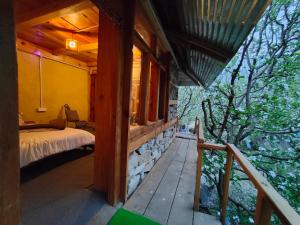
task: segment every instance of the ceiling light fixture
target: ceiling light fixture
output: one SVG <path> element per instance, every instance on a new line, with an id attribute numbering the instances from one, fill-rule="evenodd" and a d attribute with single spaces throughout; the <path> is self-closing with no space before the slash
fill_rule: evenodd
<path id="1" fill-rule="evenodd" d="M 66 49 L 73 50 L 73 51 L 77 51 L 78 49 L 78 41 L 74 39 L 66 39 Z"/>

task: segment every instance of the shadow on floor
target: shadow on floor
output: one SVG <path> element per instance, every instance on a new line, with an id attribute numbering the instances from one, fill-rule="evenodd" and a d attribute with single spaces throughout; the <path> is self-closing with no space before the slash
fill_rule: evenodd
<path id="1" fill-rule="evenodd" d="M 60 153 L 46 158 L 33 163 L 21 169 L 20 174 L 21 172 L 21 184 L 37 177 L 51 170 L 64 164 L 88 155 L 94 152 L 91 150 L 77 149 L 75 150 Z"/>
<path id="2" fill-rule="evenodd" d="M 91 188 L 93 184 L 93 155 L 91 151 L 83 150 L 75 150 L 49 158 L 21 170 L 22 180 L 21 189 L 22 225 L 84 225 L 88 224 L 101 208 L 106 204 L 103 193 L 94 192 Z"/>

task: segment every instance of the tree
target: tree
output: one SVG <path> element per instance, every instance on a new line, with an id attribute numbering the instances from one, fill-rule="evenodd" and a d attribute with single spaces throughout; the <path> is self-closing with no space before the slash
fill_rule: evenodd
<path id="1" fill-rule="evenodd" d="M 220 143 L 235 143 L 248 157 L 258 170 L 268 177 L 274 186 L 290 203 L 296 210 L 300 211 L 300 146 L 299 142 L 300 124 L 300 27 L 300 0 L 278 0 L 273 2 L 266 12 L 264 16 L 245 41 L 236 55 L 231 61 L 217 81 L 205 92 L 205 99 L 202 103 L 203 118 L 206 130 L 206 136 Z M 249 204 L 241 199 L 236 200 L 231 193 L 231 223 L 251 224 L 253 220 L 250 214 L 254 211 L 255 193 Z M 216 165 L 221 165 L 224 161 L 224 156 L 220 156 L 220 160 L 216 163 L 216 158 L 209 155 L 205 160 L 206 165 L 204 172 L 211 184 L 217 186 L 218 194 L 223 195 L 220 189 L 221 177 L 215 170 Z M 233 174 L 232 183 L 237 186 L 241 186 L 242 181 L 247 180 L 240 168 L 235 164 Z M 276 224 L 277 220 L 272 221 Z"/>
<path id="2" fill-rule="evenodd" d="M 186 86 L 184 87 L 179 88 L 179 95 L 180 97 L 178 101 L 178 117 L 180 121 L 181 124 L 187 124 L 193 122 L 196 116 L 200 116 L 199 111 L 200 113 L 199 100 L 203 98 L 203 89 L 198 87 L 190 86 Z"/>

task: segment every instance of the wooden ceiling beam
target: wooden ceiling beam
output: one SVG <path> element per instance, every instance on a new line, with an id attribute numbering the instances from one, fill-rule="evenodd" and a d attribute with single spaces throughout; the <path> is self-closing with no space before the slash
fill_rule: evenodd
<path id="1" fill-rule="evenodd" d="M 178 46 L 189 47 L 195 49 L 215 59 L 224 63 L 226 63 L 233 57 L 235 53 L 226 49 L 217 46 L 212 43 L 197 37 L 183 33 L 180 32 L 168 31 L 167 34 L 169 40 L 175 44 L 180 45 Z"/>
<path id="2" fill-rule="evenodd" d="M 78 45 L 78 52 L 84 52 L 88 51 L 97 50 L 98 48 L 98 42 L 94 42 L 96 43 L 92 43 L 86 44 Z"/>
<path id="3" fill-rule="evenodd" d="M 16 13 L 15 15 L 15 19 L 17 27 L 17 29 L 25 29 L 48 21 L 51 19 L 64 16 L 70 14 L 75 13 L 84 9 L 87 8 L 94 6 L 94 5 L 91 1 L 87 0 L 52 0 L 40 7 L 33 10 L 27 11 L 23 13 Z"/>
<path id="4" fill-rule="evenodd" d="M 96 41 L 95 43 L 81 44 L 78 45 L 78 51 L 76 52 L 82 52 L 82 53 L 84 52 L 93 51 L 98 49 L 98 44 Z M 53 49 L 53 54 L 60 54 L 65 52 L 69 52 L 74 53 L 74 52 L 75 51 L 64 48 L 59 48 L 54 50 Z M 90 53 L 95 53 L 93 52 L 92 52 Z"/>

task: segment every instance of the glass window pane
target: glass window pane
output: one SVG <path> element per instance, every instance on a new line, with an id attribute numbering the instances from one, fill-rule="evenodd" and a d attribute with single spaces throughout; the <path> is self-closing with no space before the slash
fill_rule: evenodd
<path id="1" fill-rule="evenodd" d="M 133 49 L 133 57 L 132 76 L 132 84 L 131 103 L 131 108 L 130 123 L 133 125 L 139 122 L 139 112 L 140 96 L 140 92 L 141 72 L 141 56 L 142 54 L 140 50 L 134 46 Z"/>

